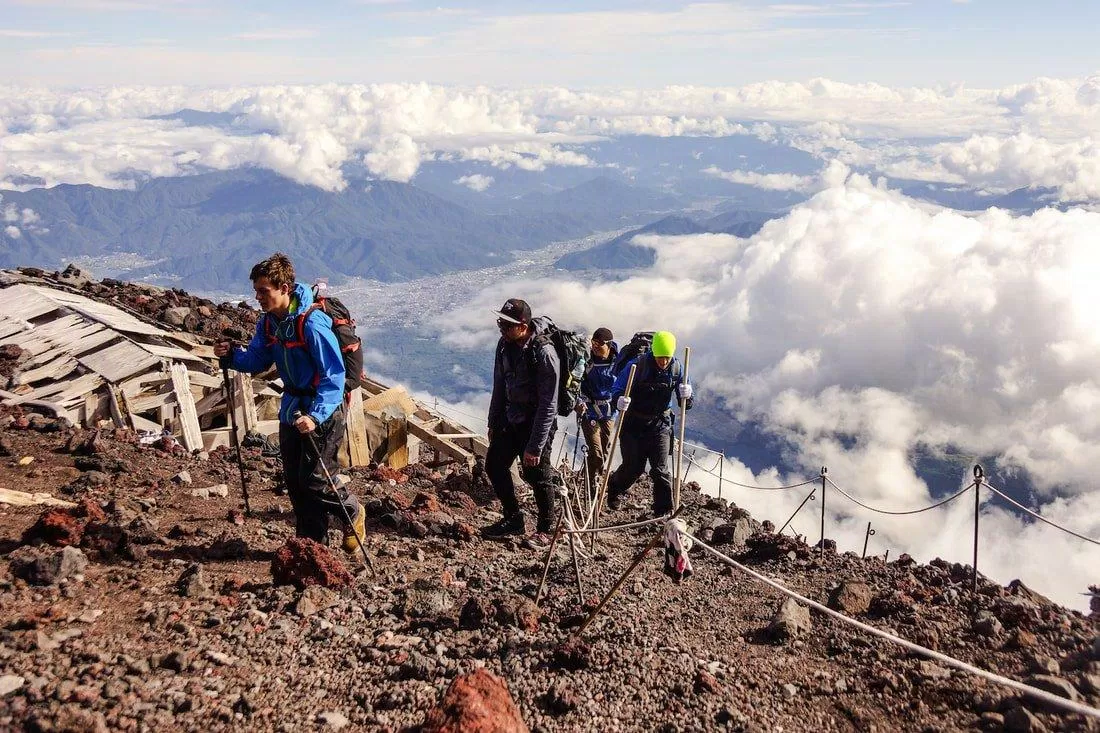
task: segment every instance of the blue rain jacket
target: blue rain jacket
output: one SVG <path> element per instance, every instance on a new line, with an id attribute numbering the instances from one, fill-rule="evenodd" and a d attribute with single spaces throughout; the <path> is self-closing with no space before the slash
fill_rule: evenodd
<path id="1" fill-rule="evenodd" d="M 584 418 L 591 421 L 611 420 L 616 411 L 612 398 L 612 388 L 615 382 L 615 376 L 613 370 L 614 363 L 618 354 L 618 344 L 612 340 L 611 345 L 611 353 L 606 361 L 593 361 L 589 364 L 584 378 L 581 385 L 581 397 L 587 408 Z"/>
<path id="2" fill-rule="evenodd" d="M 314 304 L 311 287 L 299 282 L 295 284 L 290 311 L 281 321 L 271 314 L 264 314 L 258 321 L 256 331 L 246 349 L 237 348 L 229 353 L 229 367 L 252 374 L 264 371 L 274 363 L 284 385 L 299 394 L 283 391 L 279 417 L 282 423 L 293 424 L 295 410 L 307 415 L 319 425 L 326 421 L 342 403 L 345 379 L 344 361 L 328 315 L 319 310 L 312 311 L 305 319 L 300 340 L 298 330 L 298 315 Z M 270 318 L 273 328 L 266 325 Z"/>

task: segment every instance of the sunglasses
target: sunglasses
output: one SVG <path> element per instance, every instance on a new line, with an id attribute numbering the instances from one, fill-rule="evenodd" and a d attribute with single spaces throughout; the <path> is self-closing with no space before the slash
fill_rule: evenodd
<path id="1" fill-rule="evenodd" d="M 505 331 L 515 327 L 524 324 L 515 323 L 511 321 L 506 320 L 502 318 L 498 318 L 496 322 L 498 327 L 501 331 Z"/>

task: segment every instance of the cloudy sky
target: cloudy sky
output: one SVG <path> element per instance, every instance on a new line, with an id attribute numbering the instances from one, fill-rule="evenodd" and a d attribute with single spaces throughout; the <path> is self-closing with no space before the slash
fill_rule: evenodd
<path id="1" fill-rule="evenodd" d="M 625 86 L 649 87 L 667 84 L 738 85 L 765 79 L 798 80 L 821 76 L 841 81 L 923 86 L 961 82 L 990 88 L 1038 76 L 1076 76 L 1096 69 L 1095 30 L 1100 24 L 1100 4 L 1075 0 L 895 0 L 771 2 L 756 0 L 686 3 L 671 1 L 460 2 L 440 3 L 417 0 L 329 0 L 325 2 L 176 0 L 3 0 L 0 4 L 0 58 L 8 83 L 64 85 L 148 84 L 240 84 L 419 81 L 449 84 Z"/>

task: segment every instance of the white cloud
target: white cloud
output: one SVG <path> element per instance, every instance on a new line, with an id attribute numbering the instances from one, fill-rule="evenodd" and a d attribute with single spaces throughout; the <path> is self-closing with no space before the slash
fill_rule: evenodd
<path id="1" fill-rule="evenodd" d="M 1100 537 L 1100 491 L 1094 487 L 1100 463 L 1100 295 L 1094 284 L 1100 276 L 1100 213 L 1046 209 L 1022 218 L 995 209 L 972 217 L 917 202 L 856 175 L 845 178 L 829 174 L 822 191 L 748 240 L 731 236 L 639 237 L 634 242 L 655 248 L 658 262 L 651 269 L 624 281 L 589 284 L 564 280 L 493 284 L 467 308 L 443 318 L 441 328 L 454 345 L 487 347 L 495 337 L 484 310 L 516 292 L 563 326 L 592 328 L 592 313 L 616 314 L 615 332 L 668 328 L 693 348 L 692 371 L 702 399 L 723 401 L 736 420 L 757 422 L 791 445 L 790 459 L 812 476 L 825 464 L 832 478 L 872 505 L 898 510 L 932 503 L 929 491 L 911 463 L 915 449 L 998 457 L 1002 471 L 1027 471 L 1043 511 L 1089 536 Z M 1020 576 L 1062 602 L 1076 604 L 1100 561 L 1098 549 L 989 507 L 984 525 L 983 570 L 1004 581 Z M 963 562 L 968 557 L 967 502 L 927 519 L 873 517 L 880 542 L 926 559 L 938 553 Z M 830 532 L 856 548 L 868 517 L 834 496 L 829 502 Z M 801 498 L 741 494 L 736 501 L 781 522 Z M 733 465 L 726 475 L 745 482 L 752 474 Z M 1019 543 L 989 541 L 995 537 L 1019 537 Z"/>
<path id="2" fill-rule="evenodd" d="M 471 174 L 462 176 L 452 182 L 458 185 L 464 185 L 473 190 L 478 192 L 482 192 L 488 189 L 494 181 L 494 177 L 481 174 Z"/>
<path id="3" fill-rule="evenodd" d="M 808 191 L 815 185 L 818 179 L 814 176 L 802 176 L 791 174 L 767 174 L 754 171 L 725 171 L 713 166 L 703 169 L 703 172 L 733 183 L 742 184 L 771 190 L 788 191 Z"/>
<path id="4" fill-rule="evenodd" d="M 8 225 L 10 226 L 5 227 L 4 231 L 7 236 L 12 239 L 18 239 L 21 237 L 21 233 L 20 229 L 14 226 Z"/>

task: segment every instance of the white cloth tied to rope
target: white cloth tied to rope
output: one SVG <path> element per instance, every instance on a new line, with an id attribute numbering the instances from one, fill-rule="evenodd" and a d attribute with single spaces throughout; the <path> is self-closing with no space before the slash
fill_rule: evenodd
<path id="1" fill-rule="evenodd" d="M 690 577 L 693 573 L 692 565 L 687 553 L 693 545 L 692 539 L 687 535 L 687 526 L 685 520 L 677 518 L 666 523 L 665 532 L 665 553 L 664 572 L 678 582 Z"/>

